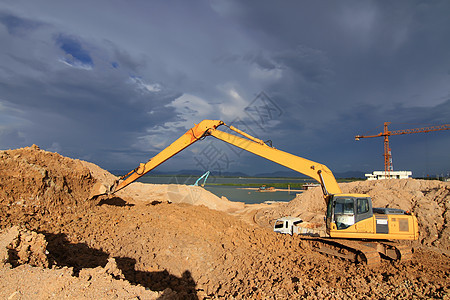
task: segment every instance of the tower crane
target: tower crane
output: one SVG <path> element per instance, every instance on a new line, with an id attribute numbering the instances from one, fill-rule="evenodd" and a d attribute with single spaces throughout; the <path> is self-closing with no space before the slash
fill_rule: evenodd
<path id="1" fill-rule="evenodd" d="M 388 126 L 391 122 L 384 122 L 384 131 L 379 133 L 375 135 L 356 135 L 355 138 L 357 141 L 363 138 L 384 137 L 384 155 L 383 153 L 384 158 L 385 172 L 386 176 L 389 176 L 389 172 L 393 171 L 391 150 L 389 144 L 389 136 L 395 135 L 399 135 L 417 133 L 424 133 L 433 131 L 448 130 L 450 129 L 450 124 L 445 124 L 441 125 L 424 127 L 418 128 L 408 129 L 389 131 Z"/>

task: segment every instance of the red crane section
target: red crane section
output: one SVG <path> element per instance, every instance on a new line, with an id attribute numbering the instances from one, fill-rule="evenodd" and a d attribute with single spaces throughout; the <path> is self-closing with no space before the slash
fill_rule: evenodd
<path id="1" fill-rule="evenodd" d="M 358 140 L 362 138 L 384 137 L 384 152 L 383 157 L 384 155 L 385 174 L 389 177 L 389 171 L 393 171 L 391 150 L 389 144 L 389 136 L 394 135 L 399 135 L 417 133 L 424 133 L 433 131 L 448 130 L 450 129 L 450 124 L 446 124 L 434 126 L 423 127 L 419 128 L 407 129 L 401 130 L 389 131 L 388 126 L 391 122 L 384 122 L 384 131 L 378 134 L 374 135 L 356 135 L 354 140 Z"/>

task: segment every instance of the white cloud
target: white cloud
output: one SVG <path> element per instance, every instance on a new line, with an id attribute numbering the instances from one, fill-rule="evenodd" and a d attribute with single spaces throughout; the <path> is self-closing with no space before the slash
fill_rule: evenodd
<path id="1" fill-rule="evenodd" d="M 264 69 L 257 66 L 253 66 L 250 70 L 250 78 L 252 79 L 264 81 L 268 82 L 273 81 L 275 81 L 280 80 L 283 74 L 282 69 L 278 68 L 270 69 Z"/>
<path id="2" fill-rule="evenodd" d="M 177 127 L 191 128 L 194 124 L 199 122 L 204 119 L 212 119 L 216 114 L 214 113 L 215 109 L 211 103 L 204 99 L 194 95 L 186 93 L 172 101 L 170 104 L 165 106 L 174 108 L 176 113 L 180 116 L 180 120 L 175 122 L 171 122 L 170 125 Z"/>
<path id="3" fill-rule="evenodd" d="M 131 76 L 129 79 L 129 83 L 135 85 L 136 89 L 142 92 L 147 92 L 156 93 L 162 91 L 162 87 L 160 84 L 156 83 L 147 83 L 141 78 L 135 76 Z"/>
<path id="4" fill-rule="evenodd" d="M 215 107 L 206 100 L 194 95 L 186 93 L 172 101 L 172 102 L 164 107 L 173 108 L 178 117 L 177 121 L 169 122 L 147 129 L 145 135 L 138 137 L 137 141 L 131 146 L 136 149 L 144 151 L 160 151 L 166 147 L 187 130 L 205 119 L 213 119 L 215 115 L 214 113 Z M 155 114 L 150 110 L 149 115 Z"/>
<path id="5" fill-rule="evenodd" d="M 209 3 L 212 9 L 217 13 L 222 16 L 225 16 L 236 13 L 240 8 L 238 7 L 238 3 L 234 3 L 231 1 L 211 0 L 209 2 Z"/>
<path id="6" fill-rule="evenodd" d="M 131 148 L 136 149 L 140 151 L 154 151 L 158 152 L 160 151 L 169 145 L 169 143 L 173 142 L 173 135 L 175 132 L 175 128 L 167 128 L 160 126 L 156 126 L 155 128 L 149 129 L 145 132 L 148 134 L 137 138 L 136 142 L 131 145 Z"/>
<path id="7" fill-rule="evenodd" d="M 219 106 L 221 120 L 222 119 L 226 121 L 232 120 L 236 118 L 245 118 L 245 107 L 247 107 L 249 103 L 238 91 L 235 84 L 228 83 L 218 86 L 219 90 L 225 95 L 226 99 Z"/>
<path id="8" fill-rule="evenodd" d="M 88 64 L 83 64 L 82 62 L 72 59 L 64 58 L 60 58 L 59 61 L 60 62 L 68 66 L 79 69 L 88 70 L 92 70 L 92 66 Z"/>

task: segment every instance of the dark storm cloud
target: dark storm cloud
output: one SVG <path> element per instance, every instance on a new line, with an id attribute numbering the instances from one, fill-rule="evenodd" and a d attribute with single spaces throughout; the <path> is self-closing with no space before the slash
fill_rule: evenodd
<path id="1" fill-rule="evenodd" d="M 56 150 L 66 155 L 88 159 L 108 168 L 130 168 L 154 154 L 202 119 L 223 119 L 228 123 L 238 120 L 245 129 L 265 140 L 272 139 L 277 148 L 325 163 L 337 171 L 382 169 L 381 141 L 353 141 L 355 135 L 376 132 L 383 122 L 390 121 L 393 129 L 419 127 L 423 125 L 449 123 L 450 32 L 450 1 L 391 1 L 285 1 L 281 3 L 270 1 L 179 1 L 159 2 L 137 1 L 131 5 L 118 1 L 98 1 L 89 3 L 88 11 L 84 1 L 66 2 L 7 2 L 0 5 L 0 116 L 0 147 L 5 148 L 38 144 L 44 148 Z M 394 167 L 421 171 L 427 168 L 417 159 L 424 148 L 416 144 L 421 138 L 399 138 L 392 141 L 398 154 L 394 158 Z M 265 126 L 260 126 L 248 112 L 258 112 L 250 106 L 262 90 L 280 109 Z M 262 173 L 266 167 L 275 168 L 243 153 L 229 167 L 238 170 L 244 165 L 250 173 Z M 448 132 L 428 135 L 427 142 L 435 157 L 445 157 L 443 147 L 450 147 Z M 203 152 L 200 144 L 167 162 L 169 168 L 176 169 L 181 161 L 186 168 L 194 168 L 192 156 Z M 449 158 L 436 171 L 450 169 Z"/>
<path id="2" fill-rule="evenodd" d="M 178 94 L 165 91 L 149 90 L 150 85 L 142 78 L 138 81 L 134 77 L 130 77 L 129 72 L 136 73 L 136 64 L 124 50 L 99 44 L 95 46 L 72 34 L 59 32 L 54 28 L 47 26 L 46 31 L 39 34 L 28 33 L 32 38 L 14 37 L 16 30 L 3 38 L 11 44 L 18 43 L 28 44 L 29 50 L 33 49 L 33 44 L 40 43 L 35 52 L 25 52 L 4 51 L 1 68 L 5 71 L 0 78 L 0 113 L 9 114 L 10 120 L 0 125 L 0 143 L 2 148 L 23 146 L 35 143 L 47 148 L 59 149 L 63 154 L 95 160 L 99 163 L 107 163 L 114 159 L 108 154 L 116 152 L 122 147 L 132 146 L 138 137 L 146 134 L 146 129 L 171 120 L 173 116 L 165 105 L 171 102 Z M 8 21 L 7 25 L 26 29 L 31 27 L 12 22 Z M 44 60 L 38 58 L 37 52 L 48 52 Z M 8 16 L 5 20 L 19 20 L 18 16 Z M 28 21 L 29 25 L 37 22 Z M 139 153 L 141 149 L 132 150 Z M 40 42 L 45 39 L 45 45 Z M 114 63 L 116 67 L 110 67 Z"/>
<path id="3" fill-rule="evenodd" d="M 8 83 L 8 89 L 13 92 L 3 93 L 3 99 L 22 111 L 22 117 L 33 124 L 27 128 L 29 142 L 33 142 L 43 145 L 50 145 L 56 141 L 62 145 L 68 154 L 86 156 L 94 150 L 101 151 L 109 147 L 113 148 L 123 145 L 131 145 L 136 137 L 145 133 L 145 129 L 171 119 L 170 111 L 163 105 L 173 100 L 170 95 L 161 94 L 157 97 L 144 92 L 131 83 L 124 82 L 125 78 L 118 76 L 108 76 L 104 78 L 98 78 L 96 74 L 85 70 L 69 69 L 56 72 L 51 76 L 47 76 L 45 80 L 15 76 Z M 108 155 L 106 151 L 102 156 Z"/>
<path id="4" fill-rule="evenodd" d="M 327 56 L 321 50 L 311 49 L 303 46 L 299 46 L 294 49 L 284 51 L 275 55 L 274 59 L 286 68 L 291 69 L 291 75 L 295 74 L 305 81 L 309 83 L 323 84 L 326 80 L 330 78 L 331 69 L 330 68 Z"/>
<path id="5" fill-rule="evenodd" d="M 416 82 L 433 84 L 439 78 L 444 79 L 448 74 L 448 55 L 450 48 L 447 28 L 450 28 L 450 19 L 446 16 L 450 8 L 450 3 L 446 1 L 427 2 L 415 1 L 378 2 L 374 1 L 317 2 L 287 1 L 283 5 L 275 6 L 266 1 L 262 1 L 255 4 L 236 4 L 235 11 L 231 10 L 227 12 L 234 20 L 261 34 L 253 37 L 264 43 L 269 54 L 281 51 L 292 52 L 300 47 L 321 53 L 322 59 L 329 62 L 335 74 L 334 78 L 327 77 L 329 83 L 336 84 L 336 89 L 347 89 L 348 91 L 339 90 L 339 94 L 348 94 L 338 101 L 356 101 L 356 96 L 363 101 L 374 101 L 369 95 L 364 100 L 364 94 L 379 93 L 380 88 L 387 92 L 377 100 L 386 103 L 393 101 L 412 102 L 411 99 L 401 99 L 398 93 L 408 91 L 412 94 L 422 93 L 423 98 L 427 92 L 433 91 L 431 87 L 422 84 L 418 86 L 427 88 L 426 91 L 415 90 Z M 302 57 L 299 62 L 305 65 L 309 57 Z M 314 78 L 318 73 L 305 73 L 307 77 Z M 299 74 L 305 68 L 297 68 Z M 385 97 L 391 92 L 390 98 Z"/>
<path id="6" fill-rule="evenodd" d="M 26 34 L 28 31 L 36 29 L 44 25 L 42 22 L 40 22 L 24 18 L 11 14 L 10 14 L 5 11 L 0 11 L 0 23 L 4 25 L 10 35 L 17 35 Z"/>
<path id="7" fill-rule="evenodd" d="M 340 2 L 313 2 L 289 1 L 279 6 L 272 6 L 267 0 L 255 4 L 236 2 L 220 12 L 241 24 L 265 47 L 254 55 L 253 63 L 266 70 L 281 70 L 280 80 L 266 83 L 265 90 L 285 110 L 277 127 L 270 130 L 280 148 L 324 162 L 337 169 L 356 169 L 370 171 L 383 168 L 381 143 L 362 141 L 356 145 L 353 139 L 356 134 L 376 131 L 386 121 L 391 121 L 393 128 L 401 129 L 449 123 L 450 119 L 449 99 L 450 93 L 448 72 L 450 60 L 449 19 L 445 16 L 450 9 L 450 4 L 446 1 L 427 2 L 415 1 L 400 1 L 389 3 L 370 1 Z M 404 146 L 407 163 L 395 165 L 402 169 L 424 170 L 422 149 L 413 146 L 410 139 L 397 141 Z M 430 143 L 450 146 L 448 131 L 429 135 Z M 448 170 L 450 160 L 447 155 L 441 170 Z"/>

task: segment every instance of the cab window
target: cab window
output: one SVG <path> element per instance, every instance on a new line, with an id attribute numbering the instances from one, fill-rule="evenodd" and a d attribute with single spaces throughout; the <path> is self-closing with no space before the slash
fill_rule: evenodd
<path id="1" fill-rule="evenodd" d="M 284 226 L 284 222 L 282 221 L 276 221 L 275 228 L 278 229 L 285 227 Z"/>
<path id="2" fill-rule="evenodd" d="M 335 211 L 334 209 L 335 214 L 354 214 L 354 205 L 353 198 L 337 198 L 335 204 Z"/>
<path id="3" fill-rule="evenodd" d="M 360 214 L 367 213 L 369 210 L 369 202 L 367 198 L 358 198 L 357 201 L 357 213 Z"/>
<path id="4" fill-rule="evenodd" d="M 331 198 L 328 202 L 326 216 L 327 219 L 332 217 L 332 211 L 334 210 L 332 210 L 334 202 Z"/>

